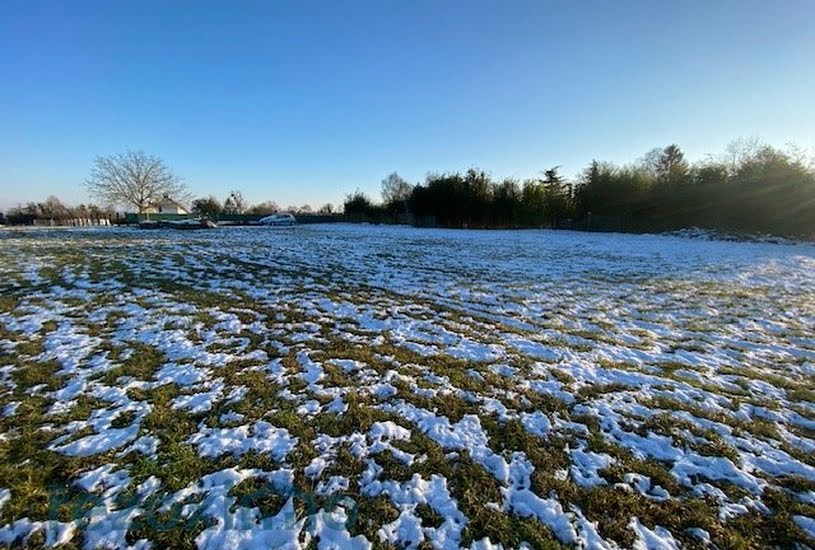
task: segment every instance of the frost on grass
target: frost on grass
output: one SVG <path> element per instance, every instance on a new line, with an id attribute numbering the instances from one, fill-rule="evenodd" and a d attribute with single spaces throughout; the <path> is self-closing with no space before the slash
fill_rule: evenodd
<path id="1" fill-rule="evenodd" d="M 364 548 L 387 544 L 410 548 L 514 548 L 558 545 L 588 548 L 676 548 L 696 545 L 769 547 L 812 546 L 815 525 L 815 246 L 687 240 L 665 236 L 586 235 L 563 232 L 465 232 L 335 225 L 299 227 L 290 230 L 232 229 L 200 233 L 38 230 L 0 233 L 0 544 L 33 546 L 255 548 Z"/>

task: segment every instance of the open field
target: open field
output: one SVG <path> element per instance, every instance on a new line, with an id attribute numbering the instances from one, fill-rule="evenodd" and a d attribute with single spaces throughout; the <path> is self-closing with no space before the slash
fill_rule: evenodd
<path id="1" fill-rule="evenodd" d="M 0 543 L 63 544 L 68 547 L 207 548 L 521 547 L 652 548 L 698 547 L 749 548 L 815 545 L 815 246 L 706 242 L 669 237 L 529 231 L 445 231 L 339 225 L 182 232 L 119 230 L 32 230 L 0 234 Z"/>

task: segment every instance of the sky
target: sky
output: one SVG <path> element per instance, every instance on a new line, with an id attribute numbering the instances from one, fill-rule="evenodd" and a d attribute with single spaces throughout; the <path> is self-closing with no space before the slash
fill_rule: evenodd
<path id="1" fill-rule="evenodd" d="M 481 167 L 496 177 L 529 178 L 556 164 L 573 177 L 592 159 L 630 162 L 654 147 L 678 142 L 691 160 L 721 151 L 735 137 L 759 137 L 779 147 L 791 141 L 805 148 L 815 146 L 815 4 L 812 0 L 620 1 L 421 0 L 331 1 L 57 1 L 3 0 L 0 19 L 0 208 L 56 195 L 69 205 L 89 201 L 83 185 L 95 156 L 140 149 L 163 157 L 196 196 L 212 194 L 222 198 L 235 188 L 253 202 L 273 200 L 282 206 L 336 204 L 356 188 L 378 197 L 381 179 L 393 170 L 412 182 L 422 181 L 427 173 Z"/>

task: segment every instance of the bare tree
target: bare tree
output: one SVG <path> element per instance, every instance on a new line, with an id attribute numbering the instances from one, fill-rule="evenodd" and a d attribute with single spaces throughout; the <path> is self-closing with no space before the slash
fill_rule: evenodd
<path id="1" fill-rule="evenodd" d="M 236 190 L 233 190 L 224 202 L 223 208 L 226 213 L 233 214 L 242 214 L 248 209 L 248 202 L 240 191 Z"/>
<path id="2" fill-rule="evenodd" d="M 66 207 L 55 195 L 49 195 L 43 203 L 38 203 L 39 215 L 44 218 L 55 219 L 63 219 L 69 217 L 71 213 L 68 207 Z"/>
<path id="3" fill-rule="evenodd" d="M 181 179 L 175 175 L 162 158 L 138 150 L 113 155 L 96 157 L 90 176 L 85 182 L 88 192 L 105 204 L 112 205 L 133 206 L 140 214 L 160 201 L 165 195 L 179 201 L 185 201 L 188 197 L 187 190 Z"/>
<path id="4" fill-rule="evenodd" d="M 383 179 L 381 185 L 381 192 L 383 201 L 385 205 L 406 200 L 410 195 L 413 189 L 410 184 L 395 172 L 393 172 Z"/>
<path id="5" fill-rule="evenodd" d="M 267 215 L 275 213 L 279 211 L 279 206 L 273 201 L 266 201 L 259 203 L 252 206 L 248 209 L 248 214 L 259 215 Z"/>
<path id="6" fill-rule="evenodd" d="M 330 203 L 326 203 L 317 211 L 319 214 L 328 215 L 332 214 L 334 211 L 334 206 Z"/>
<path id="7" fill-rule="evenodd" d="M 724 153 L 721 157 L 721 161 L 728 167 L 731 176 L 736 174 L 739 166 L 754 158 L 766 145 L 762 140 L 756 137 L 750 137 L 746 138 L 742 137 L 732 141 L 727 145 Z"/>

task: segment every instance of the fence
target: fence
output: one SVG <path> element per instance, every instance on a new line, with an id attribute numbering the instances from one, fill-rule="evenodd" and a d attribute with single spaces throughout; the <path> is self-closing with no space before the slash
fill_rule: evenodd
<path id="1" fill-rule="evenodd" d="M 10 215 L 5 217 L 5 224 L 9 226 L 25 226 L 48 227 L 85 227 L 108 226 L 112 225 L 116 223 L 115 219 L 103 218 L 40 218 L 26 213 L 21 215 Z"/>
<path id="2" fill-rule="evenodd" d="M 60 226 L 75 227 L 98 226 L 110 226 L 111 224 L 110 220 L 106 218 L 72 218 L 68 219 L 61 219 L 57 220 L 53 219 L 34 219 L 32 225 L 37 226 L 46 226 L 55 227 Z"/>

